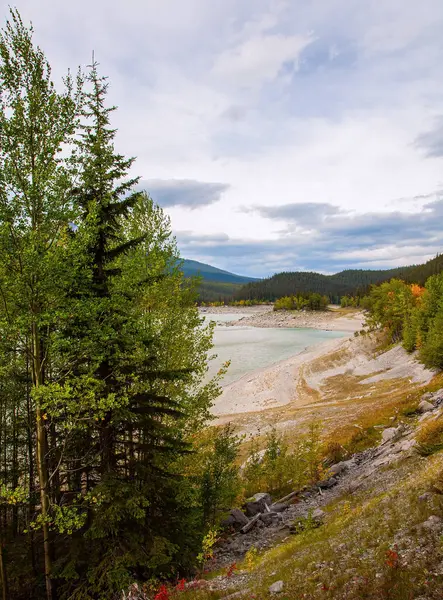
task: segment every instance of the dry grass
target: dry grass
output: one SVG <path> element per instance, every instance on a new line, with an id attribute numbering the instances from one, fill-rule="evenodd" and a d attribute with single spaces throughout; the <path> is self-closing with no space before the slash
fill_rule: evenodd
<path id="1" fill-rule="evenodd" d="M 420 428 L 417 434 L 416 439 L 418 443 L 421 454 L 427 456 L 439 451 L 443 449 L 443 420 L 441 417 L 437 419 L 431 419 L 425 422 Z"/>

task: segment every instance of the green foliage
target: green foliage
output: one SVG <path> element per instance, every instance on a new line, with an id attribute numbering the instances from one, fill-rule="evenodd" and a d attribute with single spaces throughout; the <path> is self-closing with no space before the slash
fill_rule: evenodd
<path id="1" fill-rule="evenodd" d="M 202 551 L 198 554 L 197 559 L 200 564 L 204 565 L 205 562 L 213 558 L 213 549 L 215 545 L 218 540 L 218 529 L 210 529 L 204 537 L 202 541 Z"/>
<path id="2" fill-rule="evenodd" d="M 240 441 L 229 424 L 220 429 L 216 429 L 209 439 L 202 457 L 202 471 L 200 475 L 201 480 L 199 484 L 200 490 L 200 499 L 203 520 L 205 527 L 215 525 L 222 514 L 232 506 L 239 492 L 239 485 L 238 468 L 235 463 L 237 458 Z"/>
<path id="3" fill-rule="evenodd" d="M 235 300 L 248 299 L 265 301 L 274 301 L 285 296 L 295 296 L 305 293 L 317 293 L 328 297 L 333 304 L 340 304 L 342 296 L 346 296 L 352 298 L 346 301 L 363 307 L 362 300 L 370 291 L 370 287 L 395 278 L 421 285 L 432 275 L 440 273 L 443 269 L 443 255 L 437 255 L 435 258 L 422 265 L 415 265 L 386 270 L 346 270 L 333 275 L 324 275 L 313 272 L 282 272 L 262 280 L 248 283 L 235 293 Z"/>
<path id="4" fill-rule="evenodd" d="M 297 439 L 292 445 L 283 434 L 279 434 L 274 427 L 266 436 L 264 453 L 260 453 L 256 440 L 251 441 L 248 457 L 242 473 L 246 497 L 251 496 L 258 491 L 265 490 L 274 495 L 279 495 L 294 489 L 300 489 L 305 485 L 318 481 L 323 475 L 323 455 L 321 439 L 321 427 L 319 423 L 313 422 L 309 425 L 307 434 Z"/>
<path id="5" fill-rule="evenodd" d="M 295 534 L 299 534 L 311 531 L 321 526 L 321 521 L 312 517 L 313 510 L 311 509 L 308 513 L 307 517 L 303 517 L 298 519 L 293 523 L 292 530 Z"/>
<path id="6" fill-rule="evenodd" d="M 372 289 L 369 298 L 367 324 L 371 328 L 382 328 L 387 332 L 389 341 L 397 342 L 401 340 L 406 350 L 410 352 L 418 349 L 420 358 L 425 365 L 432 368 L 443 368 L 443 274 L 431 276 L 426 282 L 424 289 L 416 284 L 409 285 L 399 280 L 392 280 Z"/>
<path id="7" fill-rule="evenodd" d="M 287 296 L 277 299 L 274 304 L 274 311 L 283 310 L 326 310 L 329 303 L 329 298 L 326 296 L 322 296 L 317 293 L 307 293 L 305 294 L 299 294 L 296 296 Z"/>
<path id="8" fill-rule="evenodd" d="M 415 305 L 415 300 L 410 286 L 402 281 L 397 279 L 393 279 L 389 282 L 386 282 L 373 288 L 370 295 L 371 305 L 369 314 L 367 317 L 367 324 L 369 328 L 382 327 L 387 333 L 391 341 L 396 342 L 400 341 L 402 337 L 404 325 L 412 310 Z"/>
<path id="9" fill-rule="evenodd" d="M 127 177 L 133 162 L 114 151 L 115 131 L 110 124 L 113 109 L 106 106 L 107 84 L 94 63 L 76 84 L 67 76 L 64 88 L 52 83 L 50 68 L 41 50 L 33 46 L 32 35 L 15 11 L 0 36 L 0 235 L 0 441 L 4 460 L 1 468 L 3 521 L 2 538 L 14 548 L 27 544 L 18 561 L 6 560 L 6 569 L 28 574 L 37 598 L 111 598 L 135 577 L 146 580 L 193 567 L 207 526 L 202 516 L 202 478 L 183 483 L 183 488 L 193 491 L 184 499 L 177 490 L 185 478 L 178 466 L 188 455 L 192 440 L 208 421 L 210 405 L 219 392 L 220 375 L 206 382 L 207 356 L 212 344 L 212 326 L 205 327 L 196 307 L 195 285 L 182 277 L 180 260 L 168 219 L 146 194 L 132 191 L 138 179 Z M 218 440 L 214 451 L 219 460 L 212 464 L 207 455 L 205 481 L 213 479 L 208 511 L 215 515 L 230 502 L 236 473 L 222 462 L 235 459 L 235 447 Z M 45 591 L 37 574 L 45 572 Z"/>

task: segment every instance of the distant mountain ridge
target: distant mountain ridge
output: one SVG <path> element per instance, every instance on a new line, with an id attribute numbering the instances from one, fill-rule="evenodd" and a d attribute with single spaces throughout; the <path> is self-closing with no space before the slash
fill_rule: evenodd
<path id="1" fill-rule="evenodd" d="M 201 276 L 206 281 L 219 282 L 224 283 L 245 284 L 251 282 L 258 281 L 258 279 L 245 276 L 241 276 L 194 260 L 184 259 L 181 269 L 186 277 Z"/>

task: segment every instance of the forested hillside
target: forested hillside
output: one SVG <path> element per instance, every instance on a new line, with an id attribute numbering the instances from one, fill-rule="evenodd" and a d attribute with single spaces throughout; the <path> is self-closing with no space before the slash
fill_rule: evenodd
<path id="1" fill-rule="evenodd" d="M 333 275 L 324 275 L 313 272 L 283 272 L 257 282 L 248 283 L 234 294 L 236 300 L 246 299 L 272 301 L 285 296 L 292 296 L 301 293 L 313 292 L 328 296 L 332 302 L 338 303 L 341 296 L 348 295 L 352 296 L 357 295 L 362 296 L 368 293 L 371 285 L 380 283 L 396 277 L 411 282 L 423 284 L 430 275 L 443 271 L 443 257 L 439 255 L 433 259 L 422 265 L 406 266 L 388 270 L 346 270 Z"/>

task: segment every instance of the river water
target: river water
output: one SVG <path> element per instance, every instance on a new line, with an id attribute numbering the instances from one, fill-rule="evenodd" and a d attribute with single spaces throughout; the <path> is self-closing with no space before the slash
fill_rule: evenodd
<path id="1" fill-rule="evenodd" d="M 210 362 L 208 376 L 214 376 L 224 362 L 231 361 L 228 371 L 223 380 L 223 386 L 239 379 L 245 374 L 273 364 L 286 359 L 303 351 L 308 347 L 327 340 L 349 336 L 349 332 L 330 331 L 296 328 L 261 328 L 242 326 L 229 326 L 217 325 L 215 329 L 213 354 L 217 354 L 217 358 Z M 236 313 L 225 313 L 221 314 L 204 315 L 206 321 L 213 320 L 219 323 L 236 320 L 248 315 Z"/>

